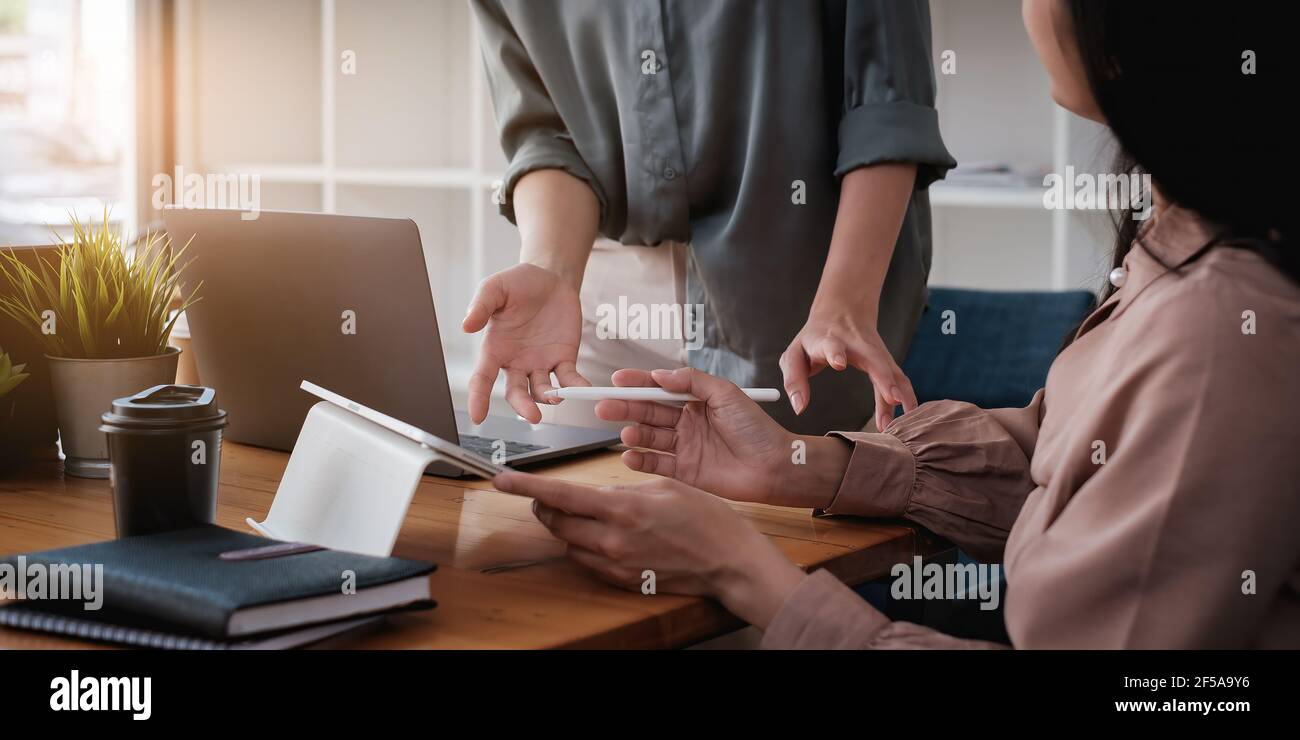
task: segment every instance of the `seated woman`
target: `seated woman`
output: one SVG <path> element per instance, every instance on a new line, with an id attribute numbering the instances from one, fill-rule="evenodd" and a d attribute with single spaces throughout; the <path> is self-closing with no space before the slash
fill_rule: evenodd
<path id="1" fill-rule="evenodd" d="M 708 595 L 764 631 L 766 647 L 985 647 L 912 624 L 890 621 L 826 572 L 804 574 L 717 496 L 877 517 L 902 516 L 945 536 L 981 560 L 1006 564 L 1006 628 L 1014 648 L 1300 647 L 1300 303 L 1295 245 L 1294 153 L 1284 133 L 1283 56 L 1274 3 L 1255 3 L 1222 8 L 1109 0 L 1025 0 L 1025 24 L 1052 81 L 1054 99 L 1074 113 L 1106 123 L 1133 164 L 1154 181 L 1155 213 L 1142 223 L 1124 218 L 1110 294 L 1078 330 L 1028 408 L 984 410 L 955 400 L 927 403 L 890 422 L 882 434 L 842 433 L 822 438 L 795 437 L 769 420 L 730 383 L 692 371 L 620 371 L 614 382 L 687 391 L 702 399 L 679 408 L 642 402 L 601 402 L 601 417 L 636 422 L 624 430 L 626 465 L 667 479 L 621 489 L 594 489 L 509 472 L 496 480 L 500 489 L 534 496 L 538 518 L 569 546 L 570 557 L 614 583 L 638 587 L 644 569 L 654 569 L 659 590 Z M 806 444 L 806 465 L 792 465 L 792 445 Z"/>

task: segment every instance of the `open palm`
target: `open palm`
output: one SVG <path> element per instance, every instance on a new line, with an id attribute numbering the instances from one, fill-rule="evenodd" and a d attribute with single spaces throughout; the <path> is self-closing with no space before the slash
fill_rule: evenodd
<path id="1" fill-rule="evenodd" d="M 562 386 L 590 385 L 575 369 L 581 333 L 581 309 L 578 292 L 549 270 L 530 264 L 520 264 L 486 278 L 480 286 L 463 324 L 464 331 L 473 332 L 486 328 L 477 364 L 469 383 L 469 407 L 471 418 L 477 423 L 486 417 L 492 388 L 501 370 L 506 373 L 506 399 L 519 415 L 533 423 L 542 420 L 537 402 L 551 403 L 543 394 L 552 388 L 551 373 L 555 374 Z"/>
<path id="2" fill-rule="evenodd" d="M 635 422 L 623 430 L 621 440 L 629 446 L 647 449 L 624 452 L 624 464 L 633 469 L 668 477 L 735 501 L 766 501 L 790 461 L 792 435 L 763 412 L 732 383 L 689 368 L 673 371 L 620 370 L 612 376 L 615 386 L 658 386 L 674 392 L 690 393 L 701 399 L 680 406 L 638 401 L 603 401 L 595 407 L 597 415 L 604 420 Z"/>

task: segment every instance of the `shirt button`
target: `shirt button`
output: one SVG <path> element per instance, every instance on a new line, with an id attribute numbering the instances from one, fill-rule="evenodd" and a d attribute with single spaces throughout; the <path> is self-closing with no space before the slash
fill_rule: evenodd
<path id="1" fill-rule="evenodd" d="M 677 174 L 674 168 L 668 167 L 663 171 L 663 175 L 664 179 L 669 180 L 674 180 Z"/>

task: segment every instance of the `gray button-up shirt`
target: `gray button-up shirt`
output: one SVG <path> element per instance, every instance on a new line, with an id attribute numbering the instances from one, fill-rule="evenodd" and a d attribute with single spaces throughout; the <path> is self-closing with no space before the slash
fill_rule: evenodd
<path id="1" fill-rule="evenodd" d="M 926 187 L 956 164 L 941 142 L 934 102 L 928 6 L 926 0 L 620 0 L 471 0 L 480 25 L 482 47 L 503 147 L 509 162 L 501 213 L 513 221 L 512 191 L 521 176 L 538 169 L 560 168 L 588 183 L 601 203 L 601 234 L 628 244 L 654 245 L 673 240 L 691 244 L 687 301 L 704 306 L 703 346 L 688 353 L 690 364 L 748 386 L 783 386 L 778 359 L 807 318 L 827 255 L 838 205 L 839 177 L 858 167 L 891 161 L 918 163 L 916 188 L 886 278 L 877 325 L 883 338 L 900 361 L 923 307 L 930 260 L 930 217 Z M 873 395 L 865 373 L 825 371 L 813 379 L 811 406 L 797 421 L 786 403 L 765 405 L 786 426 L 806 433 L 859 428 L 870 417 Z"/>

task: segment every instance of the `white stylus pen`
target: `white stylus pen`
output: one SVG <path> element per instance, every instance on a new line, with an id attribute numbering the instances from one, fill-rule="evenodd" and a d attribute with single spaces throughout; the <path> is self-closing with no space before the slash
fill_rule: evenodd
<path id="1" fill-rule="evenodd" d="M 650 387 L 589 387 L 573 386 L 546 391 L 545 395 L 564 399 L 587 400 L 612 400 L 674 402 L 699 401 L 693 394 L 672 392 L 660 388 Z M 780 399 L 779 389 L 769 388 L 746 388 L 741 391 L 751 399 L 757 402 L 774 402 Z"/>

